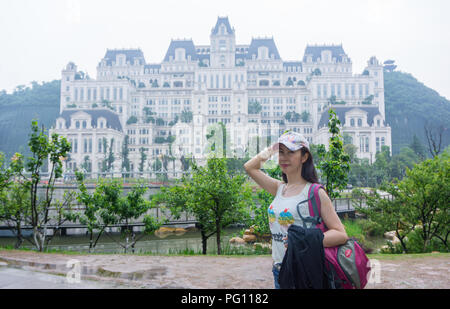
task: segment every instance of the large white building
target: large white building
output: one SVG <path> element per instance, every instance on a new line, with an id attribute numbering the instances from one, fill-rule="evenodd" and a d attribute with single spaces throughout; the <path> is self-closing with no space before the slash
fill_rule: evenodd
<path id="1" fill-rule="evenodd" d="M 192 40 L 172 40 L 162 62 L 155 64 L 147 63 L 141 50 L 137 49 L 108 50 L 98 65 L 96 80 L 78 71 L 76 65 L 70 62 L 62 72 L 60 113 L 53 131 L 66 137 L 72 144 L 70 159 L 66 163 L 66 169 L 72 170 L 83 165 L 93 172 L 108 170 L 122 171 L 122 151 L 126 136 L 128 136 L 130 167 L 133 171 L 141 170 L 150 171 L 158 155 L 165 154 L 179 157 L 189 155 L 204 159 L 204 151 L 208 144 L 207 135 L 210 126 L 221 122 L 227 126 L 227 145 L 231 154 L 241 155 L 255 145 L 255 136 L 270 136 L 277 138 L 286 128 L 305 134 L 311 143 L 328 145 L 328 109 L 333 107 L 340 118 L 343 130 L 357 149 L 357 157 L 374 160 L 376 152 L 384 145 L 391 147 L 391 129 L 385 122 L 383 67 L 375 57 L 371 57 L 363 74 L 353 74 L 352 61 L 344 51 L 342 45 L 307 45 L 302 59 L 295 61 L 282 61 L 273 38 L 253 38 L 250 44 L 237 44 L 234 30 L 231 26 L 227 17 L 219 17 L 210 35 L 210 45 L 195 45 Z M 111 151 L 116 159 L 106 168 L 106 159 Z M 147 155 L 141 166 L 142 151 Z"/>

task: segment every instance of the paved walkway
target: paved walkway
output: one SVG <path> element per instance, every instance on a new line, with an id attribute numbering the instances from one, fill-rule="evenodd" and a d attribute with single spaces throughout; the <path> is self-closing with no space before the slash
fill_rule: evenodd
<path id="1" fill-rule="evenodd" d="M 0 289 L 101 289 L 124 288 L 127 286 L 115 283 L 102 282 L 97 280 L 86 280 L 82 279 L 78 282 L 72 278 L 68 279 L 64 276 L 57 275 L 40 272 L 33 270 L 14 268 L 3 266 L 0 265 Z"/>
<path id="2" fill-rule="evenodd" d="M 252 289 L 273 289 L 273 281 L 270 256 L 250 256 L 228 257 L 206 256 L 151 256 L 115 254 L 72 255 L 40 253 L 28 251 L 14 250 L 0 250 L 0 288 L 16 287 L 29 288 L 36 287 L 59 288 L 165 288 Z M 409 288 L 432 289 L 450 289 L 450 254 L 433 254 L 428 256 L 416 255 L 403 255 L 388 259 L 384 257 L 378 261 L 372 258 L 374 268 L 377 273 L 366 287 L 373 289 L 402 289 Z M 67 282 L 67 274 L 75 270 L 73 262 L 77 263 L 81 279 L 81 283 L 75 284 Z"/>

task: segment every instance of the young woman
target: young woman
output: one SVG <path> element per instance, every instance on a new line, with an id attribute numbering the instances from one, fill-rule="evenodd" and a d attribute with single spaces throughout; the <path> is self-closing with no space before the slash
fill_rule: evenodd
<path id="1" fill-rule="evenodd" d="M 280 136 L 278 142 L 267 148 L 243 165 L 250 177 L 262 188 L 275 197 L 268 210 L 269 222 L 272 238 L 272 244 L 273 272 L 275 284 L 275 288 L 279 288 L 278 281 L 279 270 L 286 250 L 287 230 L 291 224 L 303 226 L 303 222 L 297 211 L 297 204 L 308 198 L 308 191 L 311 184 L 318 182 L 312 156 L 309 150 L 309 143 L 303 135 L 290 131 Z M 332 203 L 325 190 L 320 189 L 319 194 L 321 205 L 321 216 L 328 229 L 324 234 L 323 247 L 331 247 L 344 244 L 348 238 L 344 227 L 334 209 Z M 278 162 L 282 172 L 282 181 L 273 178 L 261 171 L 262 164 L 278 151 L 279 153 Z M 300 213 L 304 218 L 309 216 L 308 203 L 302 203 L 299 208 Z"/>

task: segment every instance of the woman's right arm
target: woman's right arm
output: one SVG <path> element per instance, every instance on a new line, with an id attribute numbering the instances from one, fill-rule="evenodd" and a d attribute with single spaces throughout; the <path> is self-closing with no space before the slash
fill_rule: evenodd
<path id="1" fill-rule="evenodd" d="M 250 177 L 262 188 L 274 196 L 276 195 L 278 188 L 282 181 L 276 179 L 269 176 L 261 171 L 262 164 L 270 158 L 274 154 L 278 151 L 277 143 L 267 148 L 251 159 L 244 164 L 245 170 Z"/>

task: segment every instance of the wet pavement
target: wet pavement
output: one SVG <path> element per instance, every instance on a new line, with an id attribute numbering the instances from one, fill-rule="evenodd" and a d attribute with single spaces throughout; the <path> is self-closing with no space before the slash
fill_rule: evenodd
<path id="1" fill-rule="evenodd" d="M 78 282 L 77 278 L 51 274 L 39 272 L 34 270 L 29 270 L 22 268 L 15 268 L 3 266 L 0 263 L 0 289 L 111 289 L 124 288 L 125 286 L 115 283 L 101 282 L 93 280 L 88 280 L 80 279 Z"/>
<path id="2" fill-rule="evenodd" d="M 86 289 L 119 288 L 138 288 L 227 289 L 273 289 L 272 262 L 271 256 L 167 256 L 108 254 L 75 254 L 43 253 L 15 250 L 0 250 L 0 288 Z M 450 289 L 450 254 L 417 255 L 402 255 L 389 257 L 377 256 L 371 257 L 373 273 L 366 288 L 371 289 Z M 70 262 L 75 262 L 79 264 L 80 283 L 71 283 L 66 276 L 76 269 Z"/>

